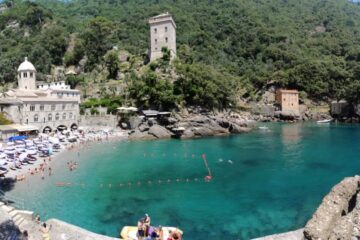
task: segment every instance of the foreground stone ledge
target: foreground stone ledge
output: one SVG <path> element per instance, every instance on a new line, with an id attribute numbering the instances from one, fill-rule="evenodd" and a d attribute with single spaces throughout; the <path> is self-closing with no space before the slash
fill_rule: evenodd
<path id="1" fill-rule="evenodd" d="M 338 184 L 334 186 L 329 194 L 325 196 L 321 204 L 306 225 L 304 229 L 304 237 L 309 240 L 338 239 L 344 239 L 348 240 L 352 239 L 352 229 L 354 225 L 352 219 L 352 215 L 356 214 L 357 211 L 357 207 L 360 203 L 357 202 L 357 196 L 359 192 L 360 180 L 359 175 L 358 176 L 346 178 Z"/>
<path id="2" fill-rule="evenodd" d="M 51 232 L 50 230 L 51 239 L 62 239 L 66 240 L 68 239 L 95 240 L 119 240 L 119 238 L 114 238 L 101 235 L 91 232 L 81 228 L 62 221 L 55 219 L 51 219 L 47 221 L 47 224 L 51 226 Z"/>
<path id="3" fill-rule="evenodd" d="M 305 229 L 299 229 L 297 230 L 284 233 L 276 234 L 263 237 L 254 239 L 252 240 L 303 240 L 303 230 Z"/>

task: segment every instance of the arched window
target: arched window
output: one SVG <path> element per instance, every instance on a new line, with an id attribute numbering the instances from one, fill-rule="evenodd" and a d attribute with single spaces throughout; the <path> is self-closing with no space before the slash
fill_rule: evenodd
<path id="1" fill-rule="evenodd" d="M 69 113 L 69 119 L 72 119 L 73 115 L 73 113 Z"/>
<path id="2" fill-rule="evenodd" d="M 34 122 L 38 122 L 39 118 L 38 114 L 35 114 L 34 117 Z"/>
<path id="3" fill-rule="evenodd" d="M 168 42 L 168 38 L 166 36 L 165 40 L 167 44 Z"/>
<path id="4" fill-rule="evenodd" d="M 62 118 L 64 121 L 66 118 L 66 113 L 63 113 Z"/>
<path id="5" fill-rule="evenodd" d="M 55 118 L 57 120 L 59 120 L 60 116 L 59 113 L 56 113 Z"/>
<path id="6" fill-rule="evenodd" d="M 167 26 L 166 28 L 165 26 L 165 32 L 169 31 L 168 30 Z"/>
<path id="7" fill-rule="evenodd" d="M 49 113 L 48 116 L 48 121 L 52 121 L 52 113 Z"/>

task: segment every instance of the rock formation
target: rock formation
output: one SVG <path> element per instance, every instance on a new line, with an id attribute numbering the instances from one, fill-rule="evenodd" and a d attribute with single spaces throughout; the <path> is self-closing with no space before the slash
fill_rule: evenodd
<path id="1" fill-rule="evenodd" d="M 360 196 L 359 192 L 360 188 L 360 176 L 346 178 L 341 182 L 333 187 L 330 193 L 326 196 L 324 198 L 321 204 L 306 225 L 304 229 L 304 237 L 308 240 L 323 240 L 327 239 L 334 240 L 343 240 L 358 239 L 360 236 Z"/>
<path id="2" fill-rule="evenodd" d="M 159 119 L 149 118 L 150 119 L 142 118 L 132 119 L 130 125 L 133 129 L 129 136 L 130 139 L 155 139 L 175 137 L 185 139 L 197 137 L 216 136 L 245 133 L 250 132 L 252 123 L 249 121 L 227 113 L 200 113 L 199 111 L 191 112 L 186 111 L 181 114 L 177 113 L 172 114 L 172 116 Z"/>

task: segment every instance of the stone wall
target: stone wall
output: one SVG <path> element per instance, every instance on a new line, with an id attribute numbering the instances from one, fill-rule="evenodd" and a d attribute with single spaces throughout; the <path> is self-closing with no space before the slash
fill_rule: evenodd
<path id="1" fill-rule="evenodd" d="M 104 116 L 81 116 L 80 121 L 80 126 L 101 126 L 114 128 L 117 127 L 118 123 L 117 117 L 114 115 L 108 115 Z"/>

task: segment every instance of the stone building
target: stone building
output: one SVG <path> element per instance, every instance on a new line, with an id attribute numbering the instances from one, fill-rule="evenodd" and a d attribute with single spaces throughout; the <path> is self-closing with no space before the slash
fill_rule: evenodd
<path id="1" fill-rule="evenodd" d="M 32 126 L 41 132 L 51 132 L 57 129 L 60 130 L 73 128 L 77 128 L 80 117 L 79 107 L 80 99 L 80 91 L 71 89 L 69 85 L 66 85 L 64 81 L 48 83 L 36 84 L 36 70 L 32 63 L 25 58 L 25 60 L 18 68 L 18 89 L 12 89 L 4 93 L 0 100 L 0 109 L 13 123 L 20 124 L 24 124 Z"/>
<path id="2" fill-rule="evenodd" d="M 296 90 L 277 89 L 275 98 L 276 102 L 279 106 L 282 113 L 283 114 L 298 116 L 300 115 L 299 100 L 299 92 Z"/>
<path id="3" fill-rule="evenodd" d="M 155 16 L 149 19 L 150 31 L 150 61 L 157 59 L 162 57 L 162 48 L 165 47 L 170 51 L 172 57 L 176 56 L 176 25 L 171 15 L 167 12 L 162 14 Z"/>

